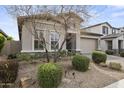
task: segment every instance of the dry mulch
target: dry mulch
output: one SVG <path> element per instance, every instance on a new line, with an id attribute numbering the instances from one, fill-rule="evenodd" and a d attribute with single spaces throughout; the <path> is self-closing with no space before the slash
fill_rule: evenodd
<path id="1" fill-rule="evenodd" d="M 71 65 L 71 61 L 69 61 L 65 60 L 65 61 L 58 62 L 58 64 L 60 64 L 63 68 L 64 72 L 63 70 L 63 77 L 62 82 L 59 87 L 60 88 L 99 88 L 104 87 L 119 80 L 120 79 L 124 78 L 124 77 L 121 77 L 124 76 L 124 73 L 121 73 L 121 75 L 117 76 L 120 72 L 114 73 L 117 71 L 113 71 L 110 73 L 110 71 L 106 69 L 101 68 L 103 69 L 99 70 L 101 67 L 94 65 L 94 63 L 90 63 L 90 69 L 88 71 L 84 72 L 80 72 L 73 69 Z M 39 65 L 43 63 L 42 61 L 40 62 L 35 62 L 31 63 L 27 62 L 20 62 L 19 65 L 19 69 L 17 81 L 21 80 L 20 79 L 20 78 L 25 77 L 31 77 L 35 82 L 34 84 L 29 87 L 37 88 L 39 87 L 37 81 L 37 70 Z M 115 75 L 119 78 L 116 78 L 111 75 Z M 65 74 L 65 69 L 67 72 L 66 76 Z M 71 74 L 75 73 L 75 77 Z M 106 72 L 109 71 L 109 73 Z M 110 75 L 109 75 L 108 74 L 112 74 Z"/>

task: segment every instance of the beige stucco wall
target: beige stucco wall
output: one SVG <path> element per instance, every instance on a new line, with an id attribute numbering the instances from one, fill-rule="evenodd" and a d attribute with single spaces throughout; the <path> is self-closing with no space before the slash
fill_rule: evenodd
<path id="1" fill-rule="evenodd" d="M 21 39 L 22 47 L 22 52 L 25 51 L 23 52 L 27 51 L 27 52 L 33 49 L 32 44 L 32 35 L 31 30 L 29 30 L 27 26 L 23 25 L 22 30 L 22 37 L 21 35 L 22 41 Z"/>
<path id="2" fill-rule="evenodd" d="M 47 44 L 47 48 L 50 52 L 51 50 L 50 42 L 51 44 L 50 37 L 50 33 L 51 31 L 57 31 L 60 35 L 59 44 L 59 48 L 62 43 L 64 39 L 65 33 L 63 28 L 62 25 L 56 23 L 56 30 L 55 30 L 54 25 L 55 23 L 53 21 L 37 20 L 36 21 L 36 22 L 45 23 L 40 25 L 39 24 L 35 27 L 40 30 L 44 30 L 44 36 L 46 40 L 49 44 Z M 42 50 L 34 50 L 34 32 L 32 26 L 30 22 L 25 22 L 22 28 L 22 52 L 44 52 L 44 50 L 40 51 Z M 75 29 L 72 30 L 72 29 L 67 30 L 70 31 L 67 33 L 75 33 L 76 35 L 76 46 L 77 50 L 80 50 L 80 22 L 78 21 L 74 21 L 76 22 L 76 25 Z M 66 41 L 63 46 L 63 50 L 66 49 Z"/>
<path id="3" fill-rule="evenodd" d="M 108 34 L 112 34 L 112 29 L 109 25 L 105 24 L 103 24 L 89 28 L 86 29 L 86 31 L 94 33 L 103 34 L 102 31 L 102 26 L 104 26 L 108 27 Z"/>

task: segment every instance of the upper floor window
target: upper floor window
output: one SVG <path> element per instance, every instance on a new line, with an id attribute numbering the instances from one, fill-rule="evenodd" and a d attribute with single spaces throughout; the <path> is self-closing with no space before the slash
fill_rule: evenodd
<path id="1" fill-rule="evenodd" d="M 43 46 L 43 37 L 44 39 L 43 35 L 43 31 L 37 31 L 35 32 L 34 41 L 34 50 L 43 50 L 44 49 Z"/>
<path id="2" fill-rule="evenodd" d="M 104 34 L 108 34 L 108 27 L 104 26 L 102 28 L 102 33 Z"/>
<path id="3" fill-rule="evenodd" d="M 59 39 L 59 33 L 55 32 L 51 32 L 50 36 L 51 42 L 51 50 L 58 49 L 59 47 L 59 41 L 58 43 Z"/>
<path id="4" fill-rule="evenodd" d="M 116 30 L 114 28 L 112 31 L 112 34 L 116 34 Z"/>

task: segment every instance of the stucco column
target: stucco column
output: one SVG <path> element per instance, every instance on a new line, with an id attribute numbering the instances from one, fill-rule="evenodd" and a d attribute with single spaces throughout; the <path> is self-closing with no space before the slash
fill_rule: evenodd
<path id="1" fill-rule="evenodd" d="M 118 39 L 116 37 L 114 40 L 113 38 L 112 45 L 112 49 L 117 50 L 118 50 Z"/>
<path id="2" fill-rule="evenodd" d="M 76 51 L 80 51 L 80 33 L 76 33 Z"/>
<path id="3" fill-rule="evenodd" d="M 98 50 L 101 50 L 101 43 L 100 45 L 101 40 L 102 39 L 98 38 Z"/>

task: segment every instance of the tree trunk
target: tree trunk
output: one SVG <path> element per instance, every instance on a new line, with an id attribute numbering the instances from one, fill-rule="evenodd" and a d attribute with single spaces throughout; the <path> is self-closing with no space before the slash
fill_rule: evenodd
<path id="1" fill-rule="evenodd" d="M 51 62 L 50 61 L 49 55 L 47 49 L 45 49 L 46 51 L 46 56 L 47 62 Z"/>

